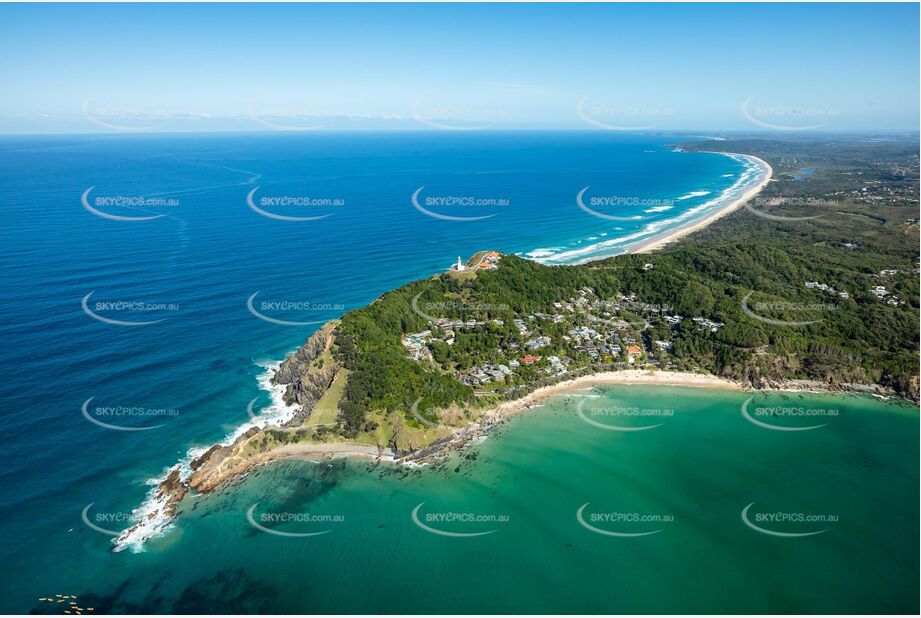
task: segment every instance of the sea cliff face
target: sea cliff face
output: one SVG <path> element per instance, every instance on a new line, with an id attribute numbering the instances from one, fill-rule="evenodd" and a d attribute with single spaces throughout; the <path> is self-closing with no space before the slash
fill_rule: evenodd
<path id="1" fill-rule="evenodd" d="M 287 385 L 284 395 L 285 404 L 298 405 L 301 409 L 290 424 L 299 423 L 306 419 L 313 407 L 330 386 L 340 368 L 329 353 L 333 340 L 333 334 L 339 321 L 330 321 L 309 338 L 297 351 L 282 362 L 272 380 L 272 384 Z"/>
<path id="2" fill-rule="evenodd" d="M 254 467 L 269 460 L 268 452 L 279 445 L 279 435 L 295 437 L 317 403 L 333 382 L 340 368 L 329 352 L 338 321 L 331 321 L 319 329 L 295 352 L 283 361 L 270 381 L 277 385 L 287 385 L 283 398 L 287 405 L 297 405 L 297 412 L 283 425 L 253 426 L 238 436 L 229 444 L 214 444 L 203 453 L 191 460 L 186 474 L 181 464 L 174 466 L 154 490 L 151 502 L 153 507 L 147 511 L 143 520 L 123 532 L 116 540 L 116 550 L 121 550 L 140 536 L 142 541 L 161 530 L 175 518 L 179 503 L 191 490 L 203 494 L 217 490 L 228 480 L 244 474 Z"/>
<path id="3" fill-rule="evenodd" d="M 272 379 L 272 384 L 287 385 L 284 395 L 285 404 L 298 406 L 298 411 L 283 427 L 294 430 L 308 418 L 315 405 L 329 388 L 340 368 L 329 352 L 338 321 L 330 321 L 309 337 L 301 347 L 282 362 Z M 241 435 L 230 445 L 214 445 L 189 465 L 193 471 L 188 480 L 188 486 L 201 494 L 215 490 L 227 479 L 245 472 L 253 465 L 254 459 L 251 455 L 260 450 L 259 437 L 272 427 L 261 428 L 253 427 Z M 243 450 L 248 450 L 250 456 L 243 456 Z"/>

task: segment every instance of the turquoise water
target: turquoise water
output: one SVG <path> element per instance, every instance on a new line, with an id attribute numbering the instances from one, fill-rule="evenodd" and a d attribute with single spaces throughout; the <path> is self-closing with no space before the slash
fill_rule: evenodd
<path id="1" fill-rule="evenodd" d="M 0 192 L 5 216 L 0 238 L 4 346 L 0 347 L 3 448 L 0 491 L 1 612 L 46 610 L 39 597 L 76 593 L 114 611 L 357 611 L 497 608 L 572 609 L 610 602 L 612 611 L 643 601 L 625 591 L 612 598 L 567 595 L 550 582 L 553 571 L 566 582 L 587 573 L 541 540 L 543 532 L 592 534 L 590 548 L 605 538 L 572 525 L 567 486 L 589 495 L 600 477 L 561 480 L 568 454 L 593 457 L 572 428 L 561 427 L 547 454 L 525 449 L 510 473 L 489 457 L 505 438 L 491 439 L 457 472 L 370 473 L 360 464 L 319 468 L 308 463 L 287 463 L 263 470 L 227 493 L 189 504 L 175 526 L 137 552 L 112 553 L 111 537 L 84 524 L 116 532 L 126 528 L 155 480 L 193 448 L 208 446 L 251 420 L 246 407 L 269 417 L 276 410 L 259 381 L 269 365 L 297 347 L 323 321 L 369 302 L 386 290 L 445 268 L 459 256 L 488 247 L 551 261 L 576 261 L 599 251 L 616 250 L 618 241 L 704 205 L 740 180 L 744 164 L 720 155 L 674 152 L 674 137 L 518 133 L 493 135 L 135 136 L 11 137 L 0 140 Z M 425 506 L 488 492 L 500 474 L 516 476 L 527 493 L 508 498 L 519 505 L 503 536 L 499 531 L 425 558 L 405 535 L 422 533 L 424 551 L 452 538 L 424 533 L 406 518 L 427 486 L 444 490 Z M 260 508 L 331 503 L 344 511 L 353 542 L 332 531 L 295 544 L 247 525 L 245 509 L 258 499 Z M 588 185 L 586 196 L 633 196 L 643 200 L 672 200 L 669 211 L 637 204 L 615 212 L 644 219 L 612 222 L 578 208 L 574 195 Z M 471 195 L 479 199 L 508 198 L 508 206 L 433 207 L 448 216 L 495 216 L 474 222 L 433 218 L 415 209 L 409 198 L 422 186 L 424 196 Z M 529 563 L 528 552 L 557 561 L 530 575 L 539 591 L 496 575 L 482 548 L 501 544 L 507 563 Z M 261 216 L 248 207 L 245 197 L 255 189 L 259 195 L 343 199 L 345 204 L 268 207 L 277 215 L 330 217 L 294 223 Z M 163 217 L 147 221 L 121 221 L 93 214 L 80 203 L 89 189 L 88 202 L 120 196 L 178 200 L 139 208 L 99 205 L 105 215 Z M 454 565 L 465 565 L 485 580 L 432 599 L 412 577 L 464 577 Z M 850 495 L 882 504 L 879 476 L 848 485 Z M 879 421 L 876 440 L 888 445 L 913 434 L 895 421 Z M 536 495 L 558 505 L 551 524 L 528 510 Z M 543 434 L 509 429 L 509 455 Z M 256 318 L 246 307 L 254 292 L 268 318 L 306 323 L 292 327 Z M 108 319 L 156 323 L 134 328 L 99 321 L 81 309 L 88 293 L 87 308 Z M 895 449 L 882 460 L 911 471 L 917 461 Z M 686 453 L 689 469 L 717 452 Z M 736 464 L 728 450 L 719 460 L 728 471 Z M 917 503 L 917 486 L 899 489 Z M 645 596 L 650 606 L 664 602 L 659 593 Z M 635 436 L 665 435 L 668 425 Z M 866 436 L 855 432 L 850 448 L 857 449 Z M 490 597 L 472 592 L 485 585 L 496 592 Z M 868 399 L 867 410 L 890 409 Z"/>
<path id="2" fill-rule="evenodd" d="M 484 442 L 436 465 L 414 470 L 355 462 L 286 462 L 264 468 L 219 494 L 189 502 L 172 533 L 149 542 L 144 554 L 110 553 L 106 536 L 79 528 L 68 543 L 74 547 L 44 579 L 47 591 L 76 593 L 83 602 L 112 611 L 236 611 L 453 613 L 506 612 L 662 613 L 691 612 L 849 613 L 854 612 L 916 613 L 918 609 L 918 419 L 916 407 L 855 396 L 759 395 L 749 406 L 836 412 L 822 428 L 803 432 L 770 431 L 747 421 L 740 412 L 749 394 L 674 387 L 618 386 L 559 397 L 508 422 Z M 773 513 L 833 516 L 836 522 L 761 522 L 765 529 L 789 533 L 824 532 L 804 537 L 779 538 L 745 526 L 740 512 L 752 502 L 749 520 Z M 650 425 L 639 417 L 598 417 L 596 410 L 670 411 L 654 429 L 632 432 L 608 431 L 582 420 L 577 413 L 616 426 Z M 255 520 L 275 531 L 325 534 L 308 537 L 283 537 L 255 529 L 245 515 L 255 503 Z M 442 531 L 486 535 L 450 538 L 421 529 L 411 514 L 420 503 L 419 522 Z M 575 514 L 587 502 L 582 521 L 613 533 L 656 533 L 632 537 L 609 536 L 585 528 Z M 592 520 L 613 513 L 662 518 L 655 522 Z M 426 516 L 467 512 L 488 521 L 436 521 Z M 318 515 L 321 521 L 272 521 L 268 514 Z M 806 425 L 802 417 L 778 425 Z"/>

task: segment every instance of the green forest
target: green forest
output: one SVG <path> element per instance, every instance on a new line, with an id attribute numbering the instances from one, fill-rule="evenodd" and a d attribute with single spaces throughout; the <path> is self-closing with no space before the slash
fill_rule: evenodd
<path id="1" fill-rule="evenodd" d="M 681 147 L 751 153 L 764 159 L 774 167 L 774 181 L 759 196 L 757 210 L 787 217 L 817 216 L 810 220 L 778 221 L 742 208 L 677 243 L 652 254 L 618 256 L 577 266 L 547 266 L 511 255 L 503 255 L 498 269 L 460 277 L 448 272 L 389 291 L 367 307 L 346 313 L 336 331 L 333 354 L 350 373 L 340 406 L 341 433 L 349 437 L 367 429 L 368 410 L 404 410 L 420 398 L 433 408 L 480 405 L 472 387 L 457 381 L 453 370 L 496 361 L 496 354 L 519 337 L 512 320 L 536 312 L 553 312 L 552 302 L 578 296 L 585 287 L 604 300 L 626 295 L 684 316 L 705 318 L 725 325 L 716 332 L 698 328 L 688 319 L 674 326 L 652 316 L 642 336 L 672 342 L 668 354 L 661 355 L 663 369 L 702 371 L 757 386 L 785 380 L 814 380 L 832 387 L 847 383 L 882 385 L 905 397 L 918 400 L 919 332 L 918 238 L 918 161 L 916 148 L 893 146 L 860 147 L 849 142 L 821 143 L 748 140 L 744 142 L 697 142 Z M 500 322 L 487 324 L 473 333 L 457 333 L 451 346 L 439 341 L 432 344 L 430 361 L 411 360 L 400 339 L 433 326 L 413 306 L 419 306 L 443 308 L 437 317 Z M 514 393 L 543 379 L 537 367 L 522 367 L 508 382 Z M 542 354 L 567 353 L 560 345 L 563 326 L 542 328 L 552 342 Z M 570 352 L 572 371 L 591 371 L 592 360 Z M 807 287 L 805 282 L 820 282 L 837 291 L 847 291 L 847 297 Z M 751 316 L 744 309 L 746 300 L 766 321 Z M 805 181 L 794 173 L 803 166 L 813 170 Z M 880 284 L 888 291 L 884 299 L 872 291 Z"/>

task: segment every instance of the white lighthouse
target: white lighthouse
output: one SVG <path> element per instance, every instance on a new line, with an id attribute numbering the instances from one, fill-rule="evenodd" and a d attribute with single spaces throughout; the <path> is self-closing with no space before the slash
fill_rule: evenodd
<path id="1" fill-rule="evenodd" d="M 459 271 L 463 271 L 467 270 L 465 265 L 462 261 L 460 256 L 458 256 L 456 264 L 452 267 L 452 270 Z"/>

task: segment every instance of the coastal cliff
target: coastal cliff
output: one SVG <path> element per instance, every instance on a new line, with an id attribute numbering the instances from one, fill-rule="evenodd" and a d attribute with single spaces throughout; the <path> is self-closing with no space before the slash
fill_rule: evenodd
<path id="1" fill-rule="evenodd" d="M 300 405 L 300 411 L 289 425 L 304 420 L 329 387 L 341 367 L 334 359 L 330 352 L 334 339 L 334 332 L 339 322 L 334 320 L 325 324 L 304 343 L 298 350 L 283 361 L 270 381 L 275 385 L 286 385 L 284 400 L 287 405 Z"/>
<path id="2" fill-rule="evenodd" d="M 301 434 L 310 434 L 298 429 L 310 416 L 316 404 L 328 390 L 341 367 L 334 360 L 330 351 L 334 339 L 333 334 L 339 322 L 334 320 L 327 323 L 312 335 L 301 347 L 282 362 L 270 382 L 277 385 L 285 385 L 284 400 L 286 404 L 299 407 L 291 419 L 280 427 L 253 427 L 242 434 L 230 445 L 214 445 L 190 464 L 192 472 L 187 481 L 187 487 L 201 493 L 207 493 L 219 487 L 225 479 L 243 473 L 253 465 L 253 457 L 271 449 L 275 442 L 287 443 L 290 435 L 296 438 Z"/>
<path id="3" fill-rule="evenodd" d="M 605 383 L 688 384 L 762 390 L 845 390 L 918 400 L 918 290 L 915 245 L 901 207 L 889 206 L 887 225 L 871 230 L 883 248 L 841 242 L 840 237 L 857 238 L 869 232 L 864 218 L 838 218 L 834 227 L 809 223 L 791 230 L 777 224 L 777 215 L 757 216 L 749 208 L 733 211 L 695 236 L 696 241 L 673 244 L 646 255 L 620 255 L 572 266 L 550 266 L 516 256 L 483 251 L 461 267 L 401 286 L 323 326 L 279 365 L 270 381 L 294 412 L 273 425 L 257 419 L 229 443 L 215 444 L 184 467 L 173 467 L 151 495 L 160 515 L 170 520 L 187 492 L 209 493 L 256 466 L 287 457 L 360 456 L 401 461 L 420 460 L 471 440 L 508 413 L 534 404 L 547 394 L 600 380 Z M 802 222 L 817 219 L 813 210 L 780 199 L 785 193 L 811 199 L 821 169 L 810 186 L 782 173 L 763 189 L 770 208 Z M 783 151 L 773 156 L 763 155 L 776 166 Z M 831 218 L 844 207 L 838 205 L 824 214 Z"/>
<path id="4" fill-rule="evenodd" d="M 115 546 L 135 533 L 145 539 L 175 518 L 180 501 L 190 492 L 209 494 L 258 466 L 290 457 L 354 456 L 401 462 L 422 461 L 475 439 L 511 413 L 529 407 L 550 394 L 591 383 L 689 383 L 712 387 L 726 382 L 734 388 L 828 390 L 855 390 L 890 395 L 899 387 L 899 394 L 917 396 L 917 375 L 869 371 L 864 349 L 861 362 L 827 364 L 826 358 L 853 359 L 854 334 L 842 331 L 846 320 L 819 320 L 800 330 L 780 329 L 784 336 L 772 345 L 777 327 L 744 313 L 747 288 L 712 280 L 664 251 L 651 265 L 644 256 L 623 256 L 576 267 L 549 267 L 506 254 L 489 269 L 459 274 L 451 272 L 402 286 L 373 303 L 324 325 L 280 364 L 269 382 L 283 389 L 282 401 L 295 409 L 284 422 L 260 423 L 258 418 L 228 444 L 215 444 L 184 467 L 176 465 L 154 490 L 152 515 L 121 535 Z M 838 313 L 857 312 L 848 304 L 840 305 Z M 422 362 L 418 351 L 424 347 L 432 354 Z M 914 310 L 897 308 L 891 312 L 905 315 Z M 417 307 L 444 314 L 431 316 Z M 805 307 L 809 297 L 798 291 Z"/>
<path id="5" fill-rule="evenodd" d="M 866 363 L 823 362 L 824 358 L 855 359 L 851 333 L 841 332 L 843 322 L 817 319 L 808 329 L 776 327 L 783 313 L 764 320 L 745 313 L 748 289 L 714 280 L 663 252 L 652 265 L 647 257 L 628 255 L 573 267 L 552 267 L 493 252 L 490 263 L 471 259 L 465 272 L 451 271 L 403 286 L 323 327 L 281 363 L 270 382 L 284 388 L 283 400 L 299 409 L 283 426 L 249 430 L 229 445 L 216 445 L 193 462 L 188 488 L 203 493 L 295 446 L 305 452 L 321 452 L 325 444 L 354 445 L 360 454 L 375 448 L 400 458 L 418 460 L 475 436 L 492 422 L 493 412 L 525 399 L 531 392 L 577 379 L 641 370 L 661 376 L 707 375 L 750 390 L 841 390 L 894 395 L 893 380 L 884 374 L 867 371 Z M 330 404 L 325 423 L 318 423 L 314 411 L 321 399 Z M 917 397 L 917 376 L 899 394 Z M 804 307 L 810 297 L 790 287 L 788 295 L 798 294 Z M 839 313 L 853 310 L 848 304 L 840 305 Z M 336 429 L 318 430 L 317 425 L 333 425 Z"/>
<path id="6" fill-rule="evenodd" d="M 285 384 L 289 385 L 284 397 L 287 403 L 297 403 L 304 405 L 310 398 L 306 396 L 310 391 L 310 385 L 304 388 L 303 378 L 311 373 L 312 366 L 322 353 L 328 350 L 332 340 L 332 334 L 339 321 L 330 321 L 325 324 L 317 331 L 297 350 L 283 361 L 271 380 L 273 384 Z"/>
<path id="7" fill-rule="evenodd" d="M 328 390 L 341 368 L 333 359 L 330 350 L 334 340 L 333 334 L 338 322 L 334 320 L 327 323 L 311 336 L 301 347 L 282 362 L 271 379 L 273 385 L 286 385 L 283 400 L 288 406 L 296 406 L 296 410 L 289 420 L 279 426 L 268 425 L 264 427 L 254 425 L 239 435 L 229 444 L 215 444 L 189 462 L 186 470 L 180 463 L 172 467 L 151 493 L 149 501 L 153 506 L 140 521 L 121 533 L 115 541 L 116 550 L 122 549 L 137 536 L 145 538 L 166 526 L 176 515 L 179 503 L 191 490 L 203 495 L 216 490 L 228 480 L 244 474 L 253 467 L 270 460 L 274 456 L 269 454 L 280 445 L 317 437 L 313 432 L 300 428 L 310 416 L 315 405 Z"/>

